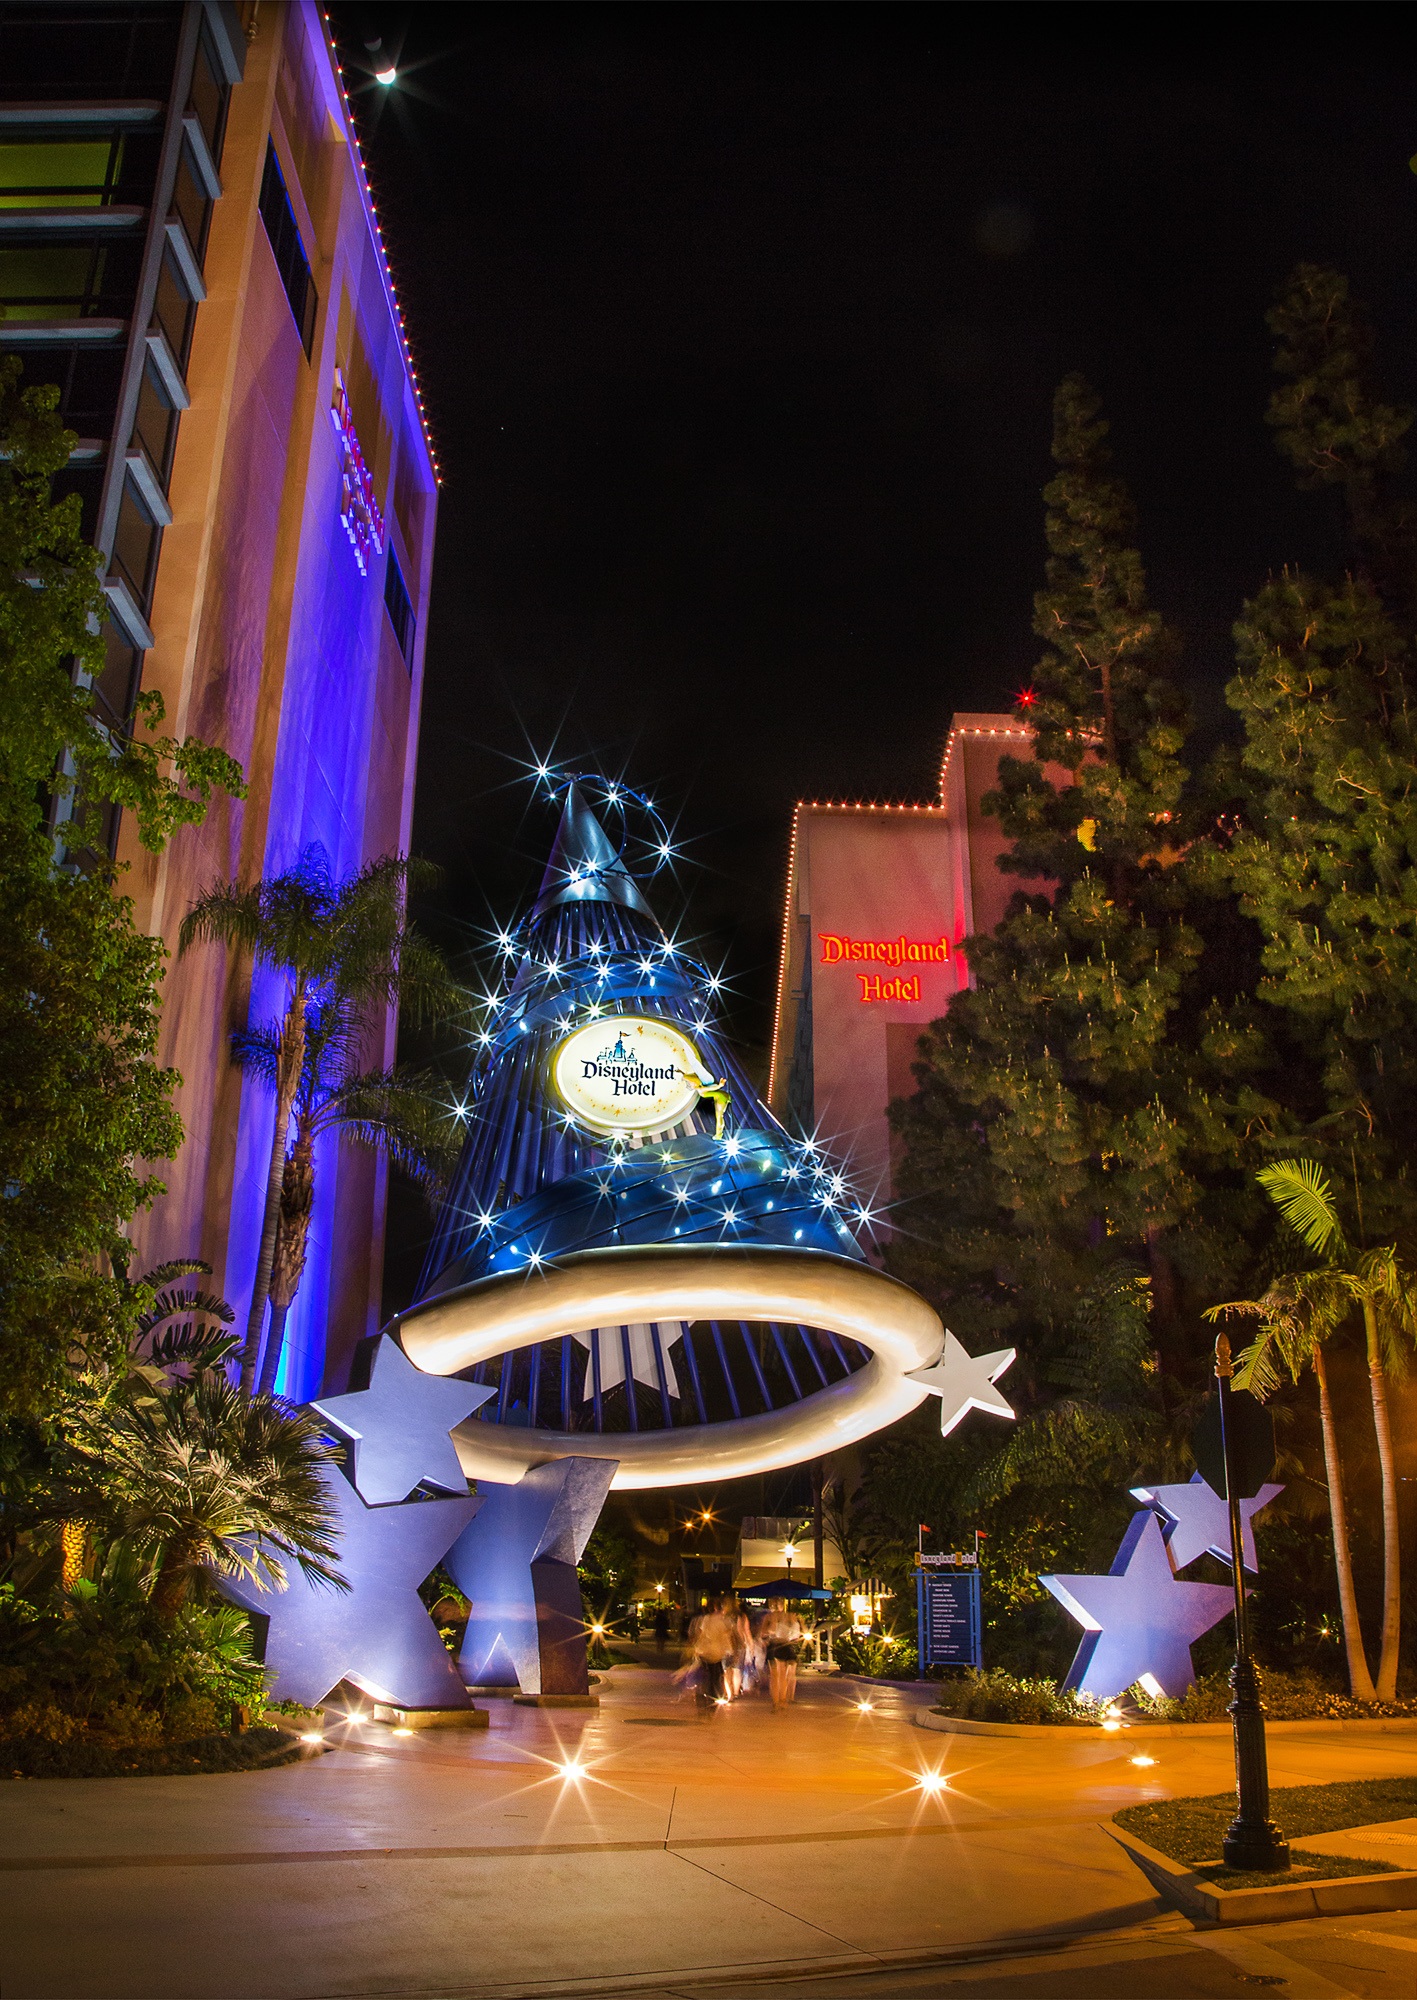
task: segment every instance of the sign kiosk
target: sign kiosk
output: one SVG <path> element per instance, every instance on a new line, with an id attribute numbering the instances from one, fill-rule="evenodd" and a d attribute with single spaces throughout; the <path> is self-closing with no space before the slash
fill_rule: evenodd
<path id="1" fill-rule="evenodd" d="M 980 1578 L 975 1554 L 918 1554 L 916 1574 L 918 1642 L 920 1669 L 933 1665 L 981 1667 L 982 1663 L 982 1616 Z"/>

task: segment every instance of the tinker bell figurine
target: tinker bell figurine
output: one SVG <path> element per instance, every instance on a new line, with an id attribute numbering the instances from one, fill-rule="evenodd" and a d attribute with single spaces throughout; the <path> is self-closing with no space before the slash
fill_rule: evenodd
<path id="1" fill-rule="evenodd" d="M 731 1103 L 726 1077 L 715 1082 L 702 1071 L 693 1080 L 698 1084 L 701 1101 L 706 1100 L 713 1104 L 715 1115 L 714 1138 L 723 1139 L 725 1118 Z"/>

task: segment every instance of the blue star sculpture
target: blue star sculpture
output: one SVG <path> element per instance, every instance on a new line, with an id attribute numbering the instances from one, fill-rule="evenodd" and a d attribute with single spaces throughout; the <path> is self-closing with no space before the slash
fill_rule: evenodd
<path id="1" fill-rule="evenodd" d="M 1206 1552 L 1227 1563 L 1231 1560 L 1229 1511 L 1227 1504 L 1196 1471 L 1187 1485 L 1178 1483 L 1130 1489 L 1133 1497 L 1158 1513 L 1166 1526 L 1167 1549 L 1173 1569 L 1178 1573 Z M 1240 1501 L 1243 1566 L 1255 1573 L 1258 1567 L 1252 1523 L 1253 1516 L 1271 1503 L 1284 1490 L 1282 1484 L 1264 1485 L 1255 1497 Z"/>
<path id="2" fill-rule="evenodd" d="M 1233 1592 L 1226 1586 L 1178 1581 L 1173 1572 L 1157 1515 L 1148 1509 L 1134 1515 L 1107 1576 L 1066 1575 L 1040 1576 L 1039 1580 L 1085 1630 L 1063 1686 L 1100 1699 L 1111 1698 L 1148 1675 L 1166 1695 L 1179 1698 L 1195 1680 L 1189 1645 L 1233 1609 Z"/>
<path id="3" fill-rule="evenodd" d="M 220 1579 L 222 1592 L 268 1624 L 264 1661 L 274 1674 L 272 1693 L 314 1707 L 342 1680 L 350 1680 L 374 1699 L 413 1708 L 467 1707 L 470 1701 L 455 1665 L 418 1594 L 418 1588 L 465 1529 L 481 1504 L 474 1495 L 369 1508 L 335 1466 L 321 1470 L 335 1517 L 339 1568 L 352 1587 L 346 1592 L 308 1581 L 294 1565 L 288 1565 L 285 1589 L 264 1589 L 246 1580 Z"/>
<path id="4" fill-rule="evenodd" d="M 524 1694 L 586 1693 L 585 1625 L 576 1569 L 618 1466 L 614 1459 L 566 1458 L 532 1468 L 514 1485 L 478 1481 L 484 1507 L 447 1556 L 446 1566 L 472 1604 L 459 1663 L 472 1686 L 519 1686 Z"/>
<path id="5" fill-rule="evenodd" d="M 310 1407 L 352 1444 L 354 1482 L 362 1498 L 373 1507 L 403 1501 L 421 1482 L 461 1496 L 468 1486 L 449 1432 L 495 1393 L 492 1388 L 423 1372 L 409 1360 L 391 1337 L 382 1335 L 374 1348 L 368 1388 L 314 1401 Z"/>

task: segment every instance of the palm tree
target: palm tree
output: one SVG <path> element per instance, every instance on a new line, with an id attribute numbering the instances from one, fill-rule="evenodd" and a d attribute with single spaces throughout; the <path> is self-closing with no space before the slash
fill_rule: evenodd
<path id="1" fill-rule="evenodd" d="M 1263 1397 L 1279 1383 L 1274 1356 L 1296 1377 L 1306 1362 L 1313 1365 L 1318 1385 L 1336 1560 L 1353 1692 L 1361 1699 L 1396 1699 L 1401 1609 L 1401 1574 L 1397 1486 L 1386 1376 L 1405 1369 L 1407 1348 L 1417 1337 L 1417 1276 L 1399 1260 L 1395 1244 L 1362 1250 L 1348 1243 L 1327 1176 L 1315 1162 L 1287 1159 L 1261 1171 L 1257 1178 L 1292 1230 L 1323 1262 L 1319 1269 L 1280 1277 L 1260 1299 L 1213 1308 L 1207 1318 L 1237 1312 L 1261 1319 L 1259 1336 L 1242 1357 L 1235 1382 Z M 1384 1593 L 1380 1661 L 1375 1685 L 1370 1676 L 1356 1609 L 1335 1422 L 1328 1390 L 1323 1343 L 1339 1329 L 1355 1307 L 1361 1310 L 1383 1502 Z"/>
<path id="2" fill-rule="evenodd" d="M 406 894 L 429 879 L 433 871 L 402 856 L 384 856 L 342 881 L 335 881 L 325 849 L 312 843 L 288 871 L 247 888 L 235 881 L 207 890 L 184 918 L 180 934 L 179 955 L 201 940 L 219 942 L 276 971 L 288 984 L 279 1026 L 275 1113 L 260 1241 L 242 1350 L 241 1381 L 248 1393 L 253 1388 L 275 1252 L 290 1117 L 303 1070 L 307 1011 L 312 999 L 339 999 L 361 1016 L 399 1002 L 426 1016 L 447 1013 L 460 998 L 443 961 L 406 918 Z"/>
<path id="3" fill-rule="evenodd" d="M 341 1590 L 349 1586 L 335 1567 L 338 1550 L 332 1538 L 335 1522 L 320 1469 L 331 1454 L 317 1419 L 268 1397 L 247 1395 L 218 1366 L 171 1380 L 160 1396 L 121 1405 L 104 1427 L 102 1475 L 119 1497 L 121 1535 L 139 1556 L 154 1559 L 151 1603 L 168 1622 L 176 1619 L 199 1571 L 284 1584 L 291 1561 L 307 1576 Z"/>
<path id="4" fill-rule="evenodd" d="M 171 1259 L 131 1279 L 126 1259 L 120 1254 L 113 1259 L 118 1294 L 134 1315 L 125 1366 L 86 1366 L 71 1376 L 68 1396 L 60 1411 L 61 1432 L 71 1439 L 93 1438 L 94 1423 L 119 1399 L 157 1395 L 167 1384 L 167 1370 L 175 1365 L 216 1366 L 235 1344 L 225 1330 L 236 1316 L 224 1298 L 181 1281 L 211 1274 L 211 1266 L 202 1259 Z M 62 1590 L 73 1591 L 83 1575 L 91 1530 L 111 1512 L 104 1497 L 90 1489 L 88 1498 L 98 1500 L 97 1520 L 92 1505 L 64 1517 L 60 1527 Z"/>
<path id="5" fill-rule="evenodd" d="M 305 1014 L 302 1067 L 293 1102 L 294 1135 L 283 1166 L 277 1243 L 270 1280 L 271 1317 L 259 1374 L 260 1393 L 270 1393 L 275 1383 L 286 1320 L 302 1277 L 314 1194 L 314 1147 L 321 1135 L 334 1130 L 381 1151 L 431 1195 L 441 1188 L 458 1155 L 448 1112 L 433 1075 L 404 1066 L 366 1071 L 360 1067 L 365 1032 L 356 1008 L 341 997 L 310 1002 Z M 274 1023 L 232 1035 L 233 1056 L 240 1068 L 278 1092 L 281 1072 L 282 1025 Z"/>
<path id="6" fill-rule="evenodd" d="M 170 1623 L 177 1618 L 199 1570 L 284 1581 L 287 1561 L 336 1588 L 346 1587 L 334 1566 L 333 1521 L 321 1470 L 331 1452 L 317 1420 L 268 1397 L 252 1397 L 231 1383 L 226 1368 L 238 1338 L 226 1330 L 235 1315 L 224 1300 L 178 1280 L 210 1270 L 199 1260 L 176 1260 L 130 1281 L 121 1269 L 119 1279 L 139 1311 L 126 1366 L 84 1369 L 74 1375 L 63 1407 L 49 1514 L 60 1518 L 68 1588 L 71 1542 L 97 1529 L 112 1553 L 121 1547 L 148 1569 L 153 1604 Z"/>

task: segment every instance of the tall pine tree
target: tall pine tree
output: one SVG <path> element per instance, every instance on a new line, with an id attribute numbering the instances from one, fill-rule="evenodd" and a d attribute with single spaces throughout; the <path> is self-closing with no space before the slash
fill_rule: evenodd
<path id="1" fill-rule="evenodd" d="M 1209 880 L 1211 844 L 1187 816 L 1186 706 L 1176 681 L 1177 641 L 1149 600 L 1129 495 L 1113 470 L 1097 395 L 1072 376 L 1055 398 L 1053 455 L 1059 471 L 1044 492 L 1049 558 L 1033 626 L 1045 643 L 1026 712 L 1035 732 L 1035 760 L 1002 763 L 999 790 L 985 802 L 1013 843 L 1002 866 L 1028 878 L 996 932 L 968 941 L 973 982 L 922 1040 L 918 1095 L 893 1109 L 907 1148 L 895 1267 L 941 1302 L 959 1333 L 1020 1343 L 1038 1382 L 1059 1381 L 1098 1294 L 1127 1266 L 1151 1281 L 1152 1337 L 1167 1374 L 1182 1376 L 1203 1345 L 1197 1318 L 1220 1269 L 1240 1275 L 1246 1259 L 1235 1131 L 1270 1105 L 1264 1089 L 1271 1051 L 1245 998 L 1245 945 Z M 1137 1373 L 1138 1407 L 1157 1402 L 1155 1360 L 1150 1385 Z"/>
<path id="2" fill-rule="evenodd" d="M 1417 559 L 1411 511 L 1395 489 L 1412 412 L 1381 401 L 1371 381 L 1371 342 L 1341 275 L 1301 264 L 1270 317 L 1281 384 L 1268 416 L 1304 487 L 1333 490 L 1341 500 L 1350 545 L 1347 572 L 1327 579 L 1286 568 L 1249 601 L 1236 628 L 1239 671 L 1226 692 L 1243 723 L 1241 829 L 1229 853 L 1230 880 L 1264 940 L 1261 996 L 1307 1055 L 1294 1137 L 1330 1170 L 1355 1242 L 1417 1236 L 1417 1177 L 1410 1168 L 1411 1137 L 1417 1122 L 1417 613 Z"/>

